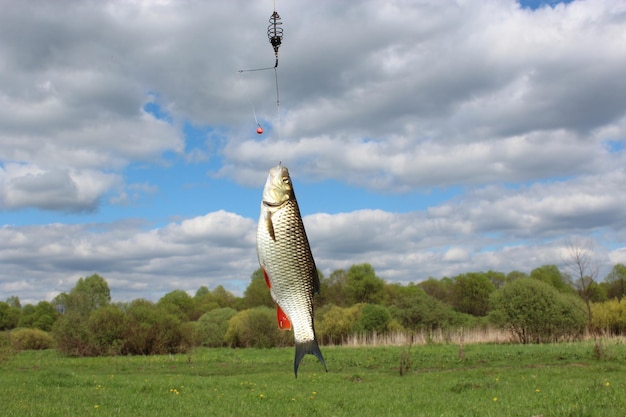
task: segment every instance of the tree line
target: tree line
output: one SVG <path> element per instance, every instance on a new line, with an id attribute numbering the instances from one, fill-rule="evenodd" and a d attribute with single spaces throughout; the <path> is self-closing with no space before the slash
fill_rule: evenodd
<path id="1" fill-rule="evenodd" d="M 618 263 L 601 283 L 584 275 L 576 279 L 553 265 L 545 265 L 526 273 L 515 271 L 506 274 L 494 271 L 465 273 L 452 277 L 434 278 L 406 285 L 387 282 L 378 276 L 370 264 L 365 263 L 334 271 L 327 278 L 320 273 L 321 290 L 315 300 L 315 328 L 321 343 L 339 344 L 354 333 L 414 332 L 446 329 L 498 327 L 509 331 L 513 340 L 524 344 L 579 339 L 585 332 L 626 334 L 626 266 Z M 240 298 L 220 286 L 210 290 L 204 285 L 192 295 L 182 290 L 171 291 L 155 302 L 139 298 L 129 302 L 112 302 L 108 283 L 98 273 L 79 280 L 69 292 L 60 294 L 52 300 L 22 306 L 18 297 L 13 296 L 0 303 L 0 327 L 4 339 L 19 349 L 36 349 L 54 347 L 66 355 L 81 356 L 173 353 L 186 351 L 196 346 L 268 347 L 292 345 L 292 332 L 279 331 L 276 324 L 275 307 L 260 270 L 253 272 L 249 284 Z"/>

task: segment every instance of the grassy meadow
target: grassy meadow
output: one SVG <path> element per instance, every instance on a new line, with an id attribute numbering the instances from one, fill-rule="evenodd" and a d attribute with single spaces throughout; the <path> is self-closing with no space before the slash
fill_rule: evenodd
<path id="1" fill-rule="evenodd" d="M 55 351 L 27 351 L 5 356 L 0 362 L 0 401 L 3 416 L 279 416 L 540 416 L 626 416 L 626 341 L 622 339 L 603 340 L 601 355 L 595 354 L 593 342 L 584 342 L 538 345 L 494 344 L 471 344 L 463 346 L 463 359 L 459 359 L 459 346 L 452 344 L 431 344 L 409 347 L 321 347 L 330 372 L 326 373 L 315 358 L 307 355 L 300 366 L 298 379 L 293 376 L 293 348 L 267 349 L 199 349 L 185 355 L 81 358 L 60 357 Z M 407 371 L 401 376 L 399 370 L 402 361 Z"/>

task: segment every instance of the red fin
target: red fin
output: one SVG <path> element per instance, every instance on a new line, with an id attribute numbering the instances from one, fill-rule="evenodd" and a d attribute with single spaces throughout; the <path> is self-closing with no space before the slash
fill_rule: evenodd
<path id="1" fill-rule="evenodd" d="M 290 321 L 288 317 L 283 311 L 280 306 L 277 305 L 277 315 L 278 325 L 279 329 L 284 330 L 291 330 L 291 325 Z"/>
<path id="2" fill-rule="evenodd" d="M 265 280 L 267 287 L 271 289 L 271 283 L 267 274 L 264 268 L 262 268 L 263 276 Z"/>

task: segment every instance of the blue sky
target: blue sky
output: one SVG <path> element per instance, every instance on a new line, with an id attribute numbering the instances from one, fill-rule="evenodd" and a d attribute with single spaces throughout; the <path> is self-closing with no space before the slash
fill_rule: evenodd
<path id="1" fill-rule="evenodd" d="M 240 0 L 218 5 L 181 1 L 145 2 L 68 2 L 64 7 L 9 1 L 0 20 L 0 298 L 16 295 L 30 303 L 70 290 L 77 278 L 98 272 L 108 280 L 114 300 L 156 299 L 171 290 L 221 286 L 240 294 L 257 266 L 254 239 L 261 193 L 268 169 L 280 161 L 290 169 L 318 267 L 325 273 L 367 261 L 386 280 L 405 283 L 481 270 L 528 271 L 545 264 L 555 264 L 568 271 L 567 246 L 574 240 L 591 244 L 600 280 L 615 263 L 626 263 L 626 223 L 624 219 L 626 92 L 622 74 L 626 61 L 624 2 L 596 0 L 455 2 L 366 1 L 355 3 L 323 1 L 302 5 L 276 1 L 284 30 L 279 67 L 280 111 L 277 116 L 274 71 L 239 73 L 238 69 L 273 66 L 274 55 L 265 33 L 274 3 Z M 265 132 L 257 136 L 255 116 Z"/>

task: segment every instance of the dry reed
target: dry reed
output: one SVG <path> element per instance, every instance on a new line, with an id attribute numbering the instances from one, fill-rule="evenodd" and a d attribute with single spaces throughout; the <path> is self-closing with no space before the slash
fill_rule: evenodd
<path id="1" fill-rule="evenodd" d="M 361 333 L 349 335 L 343 339 L 341 345 L 354 347 L 365 346 L 400 346 L 415 345 L 438 344 L 454 344 L 501 343 L 512 343 L 511 333 L 494 328 L 482 328 L 480 329 L 461 329 L 447 330 L 439 329 L 431 331 L 424 331 L 410 332 L 402 331 L 379 333 L 375 332 L 369 333 Z"/>

